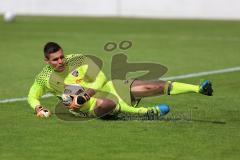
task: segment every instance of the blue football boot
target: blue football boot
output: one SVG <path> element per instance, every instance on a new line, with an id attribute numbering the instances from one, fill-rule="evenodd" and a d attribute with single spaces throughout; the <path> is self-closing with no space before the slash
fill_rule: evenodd
<path id="1" fill-rule="evenodd" d="M 149 119 L 153 119 L 154 120 L 156 118 L 161 117 L 167 114 L 170 110 L 169 106 L 165 104 L 160 104 L 154 107 L 149 108 L 148 114 L 147 114 L 149 118 Z"/>
<path id="2" fill-rule="evenodd" d="M 204 95 L 211 96 L 213 95 L 212 92 L 213 94 L 212 83 L 208 80 L 203 81 L 200 85 L 199 89 L 199 93 L 200 93 Z"/>

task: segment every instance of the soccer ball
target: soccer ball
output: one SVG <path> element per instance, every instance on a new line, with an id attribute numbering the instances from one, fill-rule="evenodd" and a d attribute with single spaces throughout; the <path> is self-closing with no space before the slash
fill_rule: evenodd
<path id="1" fill-rule="evenodd" d="M 10 12 L 5 12 L 3 16 L 5 22 L 9 23 L 12 22 L 16 19 L 16 15 L 14 13 Z"/>
<path id="2" fill-rule="evenodd" d="M 72 102 L 72 100 L 71 96 L 66 94 L 62 94 L 61 99 L 62 97 L 62 102 L 65 106 L 69 106 Z"/>

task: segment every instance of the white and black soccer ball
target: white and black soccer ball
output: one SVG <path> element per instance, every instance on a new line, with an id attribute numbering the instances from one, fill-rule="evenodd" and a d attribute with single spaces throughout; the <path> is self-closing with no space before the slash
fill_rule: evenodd
<path id="1" fill-rule="evenodd" d="M 5 12 L 3 16 L 5 22 L 10 23 L 10 22 L 14 22 L 16 18 L 16 15 L 12 12 Z"/>
<path id="2" fill-rule="evenodd" d="M 69 106 L 72 102 L 72 100 L 71 96 L 66 94 L 62 94 L 61 99 L 62 97 L 62 102 L 65 106 Z"/>

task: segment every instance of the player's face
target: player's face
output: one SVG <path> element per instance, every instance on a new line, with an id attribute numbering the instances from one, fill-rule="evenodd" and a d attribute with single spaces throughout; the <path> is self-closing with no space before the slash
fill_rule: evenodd
<path id="1" fill-rule="evenodd" d="M 55 71 L 59 72 L 63 72 L 65 68 L 64 63 L 64 55 L 62 50 L 60 48 L 60 50 L 54 53 L 49 54 L 49 58 L 44 60 L 48 63 L 46 64 L 49 64 Z"/>

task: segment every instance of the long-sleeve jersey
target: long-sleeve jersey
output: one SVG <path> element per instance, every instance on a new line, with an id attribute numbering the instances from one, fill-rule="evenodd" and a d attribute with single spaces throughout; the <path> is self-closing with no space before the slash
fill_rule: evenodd
<path id="1" fill-rule="evenodd" d="M 40 103 L 40 97 L 47 93 L 51 93 L 57 96 L 59 96 L 63 94 L 64 88 L 65 85 L 74 84 L 78 84 L 82 86 L 82 87 L 86 89 L 90 88 L 95 90 L 99 89 L 103 86 L 106 81 L 106 77 L 97 65 L 96 63 L 95 63 L 89 58 L 83 55 L 77 54 L 73 55 L 67 55 L 64 62 L 65 68 L 66 69 L 62 72 L 56 72 L 52 67 L 48 65 L 44 67 L 42 71 L 37 75 L 33 84 L 30 89 L 28 96 L 28 101 L 30 105 L 33 109 L 38 105 L 42 105 Z"/>

